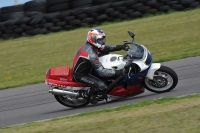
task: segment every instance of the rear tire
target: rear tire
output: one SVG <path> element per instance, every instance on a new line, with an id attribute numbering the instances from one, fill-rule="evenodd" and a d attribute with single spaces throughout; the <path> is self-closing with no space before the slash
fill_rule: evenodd
<path id="1" fill-rule="evenodd" d="M 175 88 L 178 82 L 178 77 L 176 73 L 170 68 L 165 66 L 161 66 L 160 69 L 159 69 L 154 73 L 154 77 L 152 78 L 155 80 L 150 80 L 147 78 L 144 79 L 142 85 L 143 83 L 144 88 L 145 88 L 150 91 L 152 92 L 159 93 L 168 92 Z"/>
<path id="2" fill-rule="evenodd" d="M 55 99 L 61 104 L 65 106 L 74 108 L 83 107 L 89 104 L 90 103 L 89 100 L 83 99 L 84 98 L 78 99 L 75 100 L 74 98 L 72 102 L 68 97 L 59 95 L 54 95 Z"/>

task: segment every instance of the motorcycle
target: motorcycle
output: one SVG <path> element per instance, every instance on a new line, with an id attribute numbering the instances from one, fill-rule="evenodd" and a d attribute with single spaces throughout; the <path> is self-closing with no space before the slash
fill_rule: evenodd
<path id="1" fill-rule="evenodd" d="M 178 82 L 178 77 L 175 71 L 168 67 L 164 66 L 159 63 L 153 63 L 151 54 L 145 46 L 138 44 L 134 42 L 134 38 L 135 34 L 128 30 L 128 34 L 132 37 L 132 42 L 124 41 L 129 47 L 126 55 L 125 56 L 117 54 L 109 54 L 99 56 L 99 62 L 101 62 L 104 68 L 115 69 L 119 70 L 125 68 L 128 70 L 128 75 L 124 76 L 120 76 L 115 78 L 107 78 L 101 77 L 94 71 L 91 73 L 95 76 L 99 78 L 104 81 L 108 85 L 107 98 L 111 100 L 114 100 L 134 96 L 139 94 L 144 93 L 145 89 L 157 93 L 161 93 L 168 92 L 175 88 Z M 79 91 L 86 91 L 91 88 L 91 87 L 84 84 L 73 81 L 72 76 L 72 67 L 68 66 L 60 66 L 58 67 L 52 68 L 46 71 L 46 78 L 45 82 L 50 88 L 49 92 L 53 94 L 56 100 L 61 104 L 68 107 L 74 107 L 72 108 L 87 106 L 90 102 L 87 98 L 77 97 Z M 102 95 L 96 95 L 97 100 L 100 101 L 106 100 L 100 96 Z"/>

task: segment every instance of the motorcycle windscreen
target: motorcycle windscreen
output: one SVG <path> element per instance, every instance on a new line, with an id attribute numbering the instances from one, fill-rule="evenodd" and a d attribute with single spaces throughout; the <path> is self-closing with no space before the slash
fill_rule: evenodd
<path id="1" fill-rule="evenodd" d="M 127 55 L 132 59 L 142 59 L 144 55 L 144 48 L 142 46 L 135 44 L 131 44 L 129 45 L 130 49 L 127 51 Z"/>

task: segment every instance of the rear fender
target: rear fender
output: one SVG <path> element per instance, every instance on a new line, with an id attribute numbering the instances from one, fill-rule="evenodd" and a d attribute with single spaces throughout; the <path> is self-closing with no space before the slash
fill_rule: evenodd
<path id="1" fill-rule="evenodd" d="M 161 66 L 161 64 L 159 63 L 152 63 L 152 64 L 149 70 L 148 71 L 147 76 L 146 77 L 151 80 L 153 80 L 153 78 L 155 71 L 159 69 Z"/>

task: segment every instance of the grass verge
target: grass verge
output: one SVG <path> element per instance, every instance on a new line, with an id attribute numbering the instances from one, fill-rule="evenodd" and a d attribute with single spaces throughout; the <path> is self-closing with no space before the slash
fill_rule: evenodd
<path id="1" fill-rule="evenodd" d="M 83 28 L 74 30 L 56 33 L 52 33 L 47 35 L 39 35 L 32 37 L 22 38 L 4 41 L 0 40 L 0 89 L 2 89 L 36 83 L 44 82 L 46 69 L 53 67 L 64 65 L 72 65 L 73 57 L 76 53 L 79 47 L 85 42 L 86 38 L 86 34 L 90 28 Z M 178 59 L 183 58 L 200 55 L 200 41 L 199 37 L 200 33 L 200 9 L 194 9 L 194 10 L 183 12 L 177 12 L 158 16 L 126 21 L 117 23 L 100 25 L 99 27 L 103 29 L 107 36 L 107 44 L 122 44 L 126 40 L 132 40 L 127 33 L 128 30 L 133 31 L 136 35 L 136 42 L 145 45 L 152 53 L 154 58 L 154 62 L 159 62 Z M 125 54 L 125 51 L 116 52 L 120 54 Z"/>
<path id="2" fill-rule="evenodd" d="M 97 111 L 89 112 L 78 115 L 57 119 L 53 119 L 48 121 L 40 122 L 35 122 L 23 125 L 3 128 L 0 129 L 0 133 L 63 133 L 73 133 L 71 132 L 80 133 L 108 133 L 112 132 L 119 133 L 162 133 L 200 133 L 200 117 L 199 113 L 200 107 L 200 94 L 195 94 L 197 95 L 193 95 L 182 97 L 175 97 L 159 99 L 154 101 L 147 101 L 136 104 L 127 105 L 115 108 L 108 109 Z"/>

